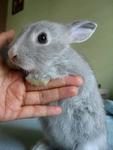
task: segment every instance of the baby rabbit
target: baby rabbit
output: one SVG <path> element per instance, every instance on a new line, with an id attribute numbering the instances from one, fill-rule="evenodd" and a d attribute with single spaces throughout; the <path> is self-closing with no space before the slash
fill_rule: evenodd
<path id="1" fill-rule="evenodd" d="M 51 117 L 40 118 L 45 136 L 45 139 L 39 142 L 32 150 L 107 150 L 106 134 L 105 121 L 105 114 L 102 99 L 99 93 L 95 77 L 87 62 L 73 49 L 70 46 L 71 43 L 80 43 L 85 41 L 90 38 L 95 31 L 97 26 L 95 22 L 89 21 L 77 21 L 70 24 L 65 25 L 47 21 L 41 21 L 32 24 L 24 29 L 17 38 L 12 44 L 8 52 L 9 58 L 12 63 L 17 66 L 21 68 L 27 72 L 26 80 L 32 84 L 37 85 L 41 84 L 45 84 L 51 79 L 61 78 L 65 76 L 72 75 L 81 75 L 84 79 L 84 85 L 80 88 L 78 96 L 73 97 L 68 100 L 65 100 L 52 103 L 49 105 L 60 105 L 63 109 L 62 115 Z"/>

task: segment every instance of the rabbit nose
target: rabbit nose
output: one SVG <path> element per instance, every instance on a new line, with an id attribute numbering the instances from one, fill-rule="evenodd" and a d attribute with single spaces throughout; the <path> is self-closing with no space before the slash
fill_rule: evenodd
<path id="1" fill-rule="evenodd" d="M 9 50 L 8 53 L 9 58 L 12 62 L 16 62 L 16 61 L 18 57 L 18 55 L 14 52 L 11 50 Z"/>
<path id="2" fill-rule="evenodd" d="M 17 59 L 17 54 L 16 54 L 12 57 L 12 61 L 15 62 Z"/>

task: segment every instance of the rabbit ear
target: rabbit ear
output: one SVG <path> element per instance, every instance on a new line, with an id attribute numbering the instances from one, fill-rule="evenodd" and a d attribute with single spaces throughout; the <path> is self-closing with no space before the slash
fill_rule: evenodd
<path id="1" fill-rule="evenodd" d="M 68 37 L 69 39 L 69 43 L 80 43 L 85 41 L 90 38 L 93 33 L 95 32 L 97 25 L 95 22 L 89 21 L 76 21 L 78 22 L 73 22 L 73 23 L 68 25 L 69 33 Z"/>

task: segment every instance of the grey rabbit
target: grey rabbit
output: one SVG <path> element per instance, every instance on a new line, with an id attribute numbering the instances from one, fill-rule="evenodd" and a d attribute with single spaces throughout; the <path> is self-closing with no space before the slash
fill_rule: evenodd
<path id="1" fill-rule="evenodd" d="M 70 46 L 71 43 L 80 43 L 85 41 L 90 38 L 95 31 L 97 26 L 96 22 L 85 20 L 82 21 L 76 21 L 72 23 L 66 25 L 53 22 L 45 21 L 40 21 L 27 26 L 24 28 L 11 45 L 8 53 L 9 59 L 11 63 L 26 71 L 27 75 L 26 80 L 32 84 L 37 85 L 42 84 L 46 85 L 49 80 L 53 79 L 60 78 L 70 75 L 81 75 L 84 80 L 84 84 L 79 90 L 79 95 L 71 98 L 67 98 L 70 100 L 64 100 L 52 103 L 49 105 L 60 105 L 63 109 L 62 114 L 57 116 L 51 117 L 44 117 L 40 119 L 43 129 L 45 136 L 45 138 L 39 142 L 34 146 L 33 150 L 107 150 L 106 128 L 105 123 L 105 115 L 103 103 L 102 99 L 99 93 L 97 83 L 93 72 L 87 62 L 73 49 Z"/>

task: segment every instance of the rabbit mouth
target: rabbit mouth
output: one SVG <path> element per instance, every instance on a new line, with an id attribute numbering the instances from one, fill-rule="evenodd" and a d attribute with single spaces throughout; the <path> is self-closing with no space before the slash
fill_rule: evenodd
<path id="1" fill-rule="evenodd" d="M 30 73 L 30 71 L 22 69 L 21 69 L 25 77 L 27 77 Z"/>
<path id="2" fill-rule="evenodd" d="M 33 74 L 34 72 L 34 70 L 26 70 L 22 68 L 19 69 L 22 71 L 22 72 L 25 78 L 26 77 L 30 74 Z"/>

